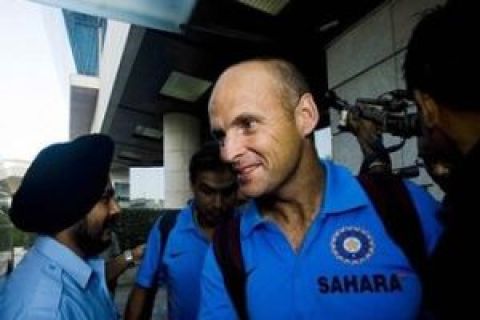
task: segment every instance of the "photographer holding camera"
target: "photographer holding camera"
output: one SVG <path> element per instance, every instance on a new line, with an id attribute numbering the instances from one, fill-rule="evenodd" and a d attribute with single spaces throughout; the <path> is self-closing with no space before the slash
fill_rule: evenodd
<path id="1" fill-rule="evenodd" d="M 361 149 L 363 160 L 358 174 L 368 174 L 375 173 L 396 175 L 405 178 L 411 178 L 419 176 L 418 163 L 407 167 L 393 169 L 390 154 L 397 151 L 403 147 L 407 139 L 419 135 L 418 115 L 410 110 L 415 106 L 406 90 L 393 90 L 384 93 L 377 98 L 358 98 L 354 104 L 350 104 L 336 95 L 335 91 L 331 90 L 326 93 L 322 104 L 338 111 L 340 118 L 338 124 L 339 132 L 348 132 L 354 135 Z M 383 138 L 384 133 L 401 138 L 400 142 L 388 146 L 384 145 Z"/>
<path id="2" fill-rule="evenodd" d="M 475 235 L 478 231 L 474 220 L 480 194 L 475 185 L 479 182 L 480 172 L 478 165 L 480 161 L 480 102 L 477 89 L 478 76 L 480 72 L 480 50 L 474 35 L 479 26 L 478 14 L 473 1 L 450 1 L 445 5 L 435 9 L 425 15 L 414 30 L 408 45 L 404 68 L 404 74 L 407 87 L 417 102 L 422 133 L 419 139 L 419 153 L 432 177 L 445 192 L 443 215 L 445 231 L 439 242 L 428 266 L 426 292 L 436 319 L 456 319 L 477 318 L 479 313 L 477 304 L 467 296 L 461 294 L 467 286 L 474 288 L 479 286 L 477 263 L 472 262 L 472 255 L 477 252 Z"/>

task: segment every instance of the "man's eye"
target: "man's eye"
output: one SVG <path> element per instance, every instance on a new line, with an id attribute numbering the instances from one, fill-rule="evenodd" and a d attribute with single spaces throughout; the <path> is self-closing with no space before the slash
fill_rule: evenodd
<path id="1" fill-rule="evenodd" d="M 201 188 L 203 189 L 201 191 L 206 195 L 210 195 L 214 193 L 213 190 L 205 188 Z"/>
<path id="2" fill-rule="evenodd" d="M 255 129 L 256 121 L 252 119 L 244 119 L 241 123 L 241 125 L 242 129 L 249 130 Z"/>
<path id="3" fill-rule="evenodd" d="M 216 138 L 216 141 L 220 147 L 223 147 L 225 144 L 225 138 L 223 135 L 221 138 L 220 136 L 217 140 Z"/>
<path id="4" fill-rule="evenodd" d="M 115 197 L 115 192 L 113 188 L 107 188 L 102 195 L 100 199 L 105 202 L 108 202 Z"/>

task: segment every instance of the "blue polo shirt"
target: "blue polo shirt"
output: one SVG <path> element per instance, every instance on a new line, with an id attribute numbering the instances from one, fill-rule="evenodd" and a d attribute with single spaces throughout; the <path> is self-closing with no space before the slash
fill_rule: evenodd
<path id="1" fill-rule="evenodd" d="M 168 237 L 163 257 L 159 257 L 160 253 L 160 243 L 159 218 L 151 229 L 148 239 L 145 253 L 137 274 L 136 282 L 140 287 L 149 288 L 165 283 L 168 291 L 168 319 L 195 319 L 198 313 L 200 298 L 200 277 L 205 255 L 208 249 L 209 241 L 195 222 L 191 203 L 179 213 L 177 220 Z"/>
<path id="2" fill-rule="evenodd" d="M 250 319 L 284 319 L 371 320 L 381 319 L 396 320 L 416 319 L 421 303 L 421 286 L 418 278 L 402 251 L 389 237 L 369 198 L 356 179 L 348 170 L 331 162 L 323 162 L 326 172 L 326 186 L 324 199 L 318 214 L 310 227 L 298 252 L 294 252 L 284 234 L 275 223 L 262 217 L 253 200 L 246 205 L 241 220 L 241 242 L 247 276 L 247 307 Z M 223 279 L 212 250 L 208 250 L 201 280 L 202 292 L 201 308 L 199 319 L 236 319 L 235 311 L 224 286 Z M 413 198 L 420 216 L 428 252 L 432 251 L 442 229 L 436 218 L 439 205 L 431 196 L 420 187 L 407 182 L 407 187 Z"/>
<path id="3" fill-rule="evenodd" d="M 4 320 L 17 319 L 30 319 L 34 320 L 71 319 L 85 320 L 106 319 L 118 319 L 118 312 L 111 298 L 105 282 L 105 267 L 103 259 L 95 258 L 83 260 L 66 247 L 50 237 L 39 236 L 32 247 L 6 281 L 0 295 L 0 319 Z"/>

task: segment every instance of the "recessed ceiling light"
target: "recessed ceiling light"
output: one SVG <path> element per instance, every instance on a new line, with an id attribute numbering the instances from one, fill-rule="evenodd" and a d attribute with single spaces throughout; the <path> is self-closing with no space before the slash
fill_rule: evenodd
<path id="1" fill-rule="evenodd" d="M 147 127 L 146 127 L 142 125 L 137 125 L 135 128 L 133 135 L 137 137 L 145 138 L 150 139 L 161 141 L 163 135 L 161 130 L 155 128 Z"/>
<path id="2" fill-rule="evenodd" d="M 177 71 L 172 71 L 167 80 L 163 86 L 160 91 L 161 94 L 183 100 L 190 102 L 194 102 L 200 98 L 207 90 L 211 85 L 212 83 L 209 81 L 191 76 Z"/>
<path id="3" fill-rule="evenodd" d="M 236 0 L 239 2 L 243 4 L 251 7 L 263 12 L 267 13 L 271 15 L 278 15 L 289 2 L 289 0 Z"/>
<path id="4" fill-rule="evenodd" d="M 338 19 L 334 19 L 336 20 L 332 20 L 324 24 L 317 28 L 318 32 L 325 32 L 333 28 L 338 26 L 340 23 Z"/>
<path id="5" fill-rule="evenodd" d="M 129 151 L 122 151 L 118 154 L 118 158 L 121 159 L 133 161 L 140 161 L 141 159 L 139 155 L 133 152 Z"/>

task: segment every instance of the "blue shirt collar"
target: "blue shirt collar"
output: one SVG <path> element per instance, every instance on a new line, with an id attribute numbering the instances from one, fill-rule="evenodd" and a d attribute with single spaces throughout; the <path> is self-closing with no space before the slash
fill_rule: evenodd
<path id="1" fill-rule="evenodd" d="M 182 209 L 178 216 L 178 221 L 176 225 L 176 229 L 181 232 L 186 231 L 190 231 L 199 229 L 195 222 L 194 213 L 194 203 L 191 199 L 189 202 L 188 200 L 187 206 Z"/>
<path id="2" fill-rule="evenodd" d="M 368 205 L 369 201 L 366 195 L 358 181 L 350 172 L 347 168 L 333 163 L 332 161 L 325 160 L 321 160 L 320 163 L 324 168 L 326 177 L 325 192 L 320 212 L 316 219 L 322 219 L 330 215 L 342 214 L 347 213 L 356 208 Z M 259 225 L 268 221 L 261 214 L 256 204 L 255 200 L 251 200 L 245 204 L 241 210 L 243 215 L 241 227 L 242 236 L 246 236 Z"/>
<path id="3" fill-rule="evenodd" d="M 84 260 L 78 256 L 71 250 L 53 238 L 52 237 L 39 235 L 35 243 L 34 247 L 43 255 L 54 262 L 63 270 L 73 278 L 82 288 L 86 287 L 90 278 L 95 271 L 101 279 L 104 279 L 104 263 L 103 259 L 97 258 L 91 258 L 87 260 Z"/>
<path id="4" fill-rule="evenodd" d="M 348 169 L 341 165 L 335 164 L 331 161 L 322 161 L 326 174 L 326 182 L 324 200 L 321 213 L 325 215 L 345 213 L 362 206 L 367 206 L 369 202 L 368 198 L 357 179 Z"/>
<path id="5" fill-rule="evenodd" d="M 250 200 L 244 204 L 237 214 L 242 214 L 242 220 L 241 218 L 242 223 L 240 228 L 242 236 L 246 236 L 252 232 L 257 226 L 262 224 L 266 222 L 266 220 L 261 214 L 254 200 Z"/>

